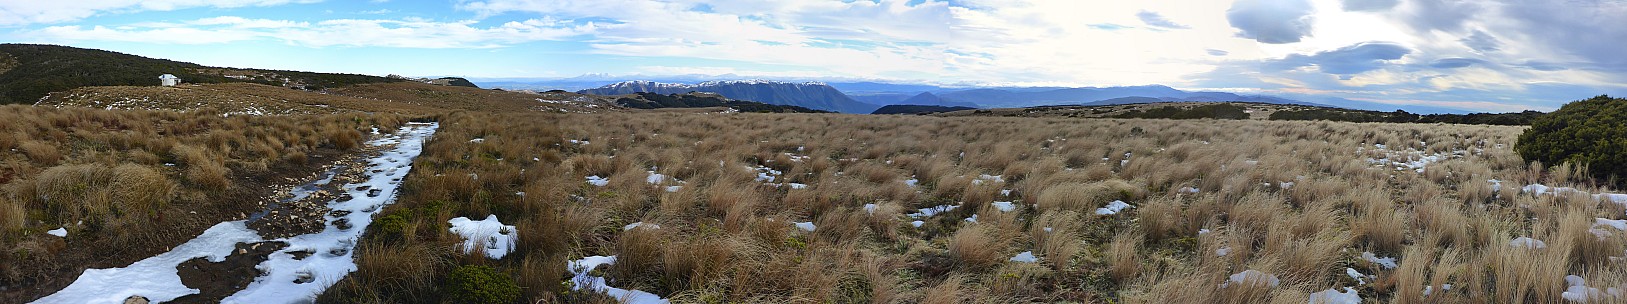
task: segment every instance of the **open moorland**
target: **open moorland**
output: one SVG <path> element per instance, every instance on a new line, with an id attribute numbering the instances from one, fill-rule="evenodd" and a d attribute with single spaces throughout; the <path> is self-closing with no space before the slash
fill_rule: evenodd
<path id="1" fill-rule="evenodd" d="M 1256 303 L 1359 298 L 1379 302 L 1560 302 L 1579 287 L 1584 298 L 1609 296 L 1598 291 L 1622 284 L 1623 205 L 1611 201 L 1580 169 L 1526 164 L 1512 150 L 1518 127 L 1310 122 L 891 117 L 845 115 L 616 113 L 480 119 L 478 114 L 455 115 L 428 145 L 398 204 L 387 211 L 359 248 L 358 270 L 320 298 L 326 302 L 614 302 L 608 295 L 573 288 L 608 285 L 615 297 L 683 302 L 834 303 L 1063 302 L 1112 303 Z M 447 221 L 489 217 L 511 227 L 513 244 L 470 248 Z M 610 264 L 587 271 L 565 265 L 596 265 L 613 256 Z"/>
<path id="2" fill-rule="evenodd" d="M 313 298 L 321 302 L 427 303 L 614 302 L 618 299 L 690 302 L 815 303 L 1081 302 L 1086 303 L 1303 302 L 1309 299 L 1396 302 L 1554 302 L 1591 297 L 1616 299 L 1607 291 L 1623 285 L 1624 205 L 1584 169 L 1525 162 L 1512 148 L 1525 127 L 1328 122 L 778 114 L 617 110 L 598 113 L 455 111 L 425 114 L 224 115 L 216 108 L 186 112 L 64 107 L 0 107 L 12 122 L 0 134 L 5 166 L 0 209 L 6 252 L 1 270 L 10 300 L 39 298 L 69 285 L 84 269 L 119 267 L 174 248 L 217 222 L 245 220 L 263 236 L 293 235 L 339 224 L 337 229 L 366 232 L 332 256 L 354 258 L 355 272 L 316 279 L 332 286 Z M 336 220 L 354 211 L 335 206 L 275 206 L 295 187 L 374 153 L 368 141 L 411 120 L 439 122 L 387 207 L 367 209 L 357 229 Z M 217 302 L 257 277 L 251 264 L 310 253 L 293 239 L 250 241 L 222 259 L 241 269 L 182 271 L 182 282 L 203 290 L 177 302 Z M 255 212 L 276 209 L 292 217 L 255 225 Z M 396 93 L 432 99 L 459 95 L 445 90 Z M 333 190 L 342 202 L 367 188 Z M 198 279 L 218 273 L 231 274 L 219 282 Z"/>

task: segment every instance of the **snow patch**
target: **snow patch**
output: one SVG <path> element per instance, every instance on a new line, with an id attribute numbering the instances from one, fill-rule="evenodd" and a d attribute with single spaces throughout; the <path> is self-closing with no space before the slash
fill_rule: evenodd
<path id="1" fill-rule="evenodd" d="M 1393 257 L 1379 257 L 1371 252 L 1363 252 L 1361 257 L 1365 260 L 1371 262 L 1380 266 L 1385 269 L 1393 269 L 1397 267 L 1396 259 Z"/>
<path id="2" fill-rule="evenodd" d="M 1510 241 L 1510 246 L 1515 247 L 1524 247 L 1530 249 L 1542 249 L 1546 247 L 1545 243 L 1543 241 L 1530 238 L 1531 237 L 1520 237 Z"/>
<path id="3" fill-rule="evenodd" d="M 1095 213 L 1099 215 L 1112 215 L 1117 213 L 1121 211 L 1126 208 L 1132 208 L 1134 207 L 1124 202 L 1119 200 L 1115 200 L 1104 207 L 1096 209 Z"/>
<path id="4" fill-rule="evenodd" d="M 603 293 L 624 303 L 631 304 L 665 304 L 670 302 L 651 293 L 635 290 L 622 289 L 608 286 L 604 278 L 590 275 L 591 271 L 601 265 L 615 264 L 616 256 L 590 256 L 579 260 L 568 262 L 567 269 L 573 274 L 571 289 L 575 291 L 580 291 L 585 289 Z"/>
<path id="5" fill-rule="evenodd" d="M 486 219 L 479 221 L 474 221 L 464 217 L 453 218 L 447 222 L 451 225 L 450 232 L 462 236 L 465 240 L 462 248 L 466 254 L 472 252 L 475 248 L 484 247 L 485 253 L 490 259 L 500 259 L 514 249 L 517 236 L 517 231 L 513 225 L 505 225 L 494 215 L 489 215 Z"/>
<path id="6" fill-rule="evenodd" d="M 586 177 L 587 183 L 592 185 L 602 187 L 608 185 L 608 179 L 595 175 Z"/>
<path id="7" fill-rule="evenodd" d="M 1007 201 L 1005 202 L 993 202 L 992 205 L 1000 211 L 1003 212 L 1010 212 L 1016 210 L 1016 206 L 1013 202 Z"/>
<path id="8" fill-rule="evenodd" d="M 67 231 L 64 226 L 63 228 L 59 228 L 50 230 L 46 232 L 47 234 L 59 237 L 64 237 L 64 239 L 67 235 Z"/>
<path id="9" fill-rule="evenodd" d="M 1250 269 L 1234 274 L 1230 276 L 1228 282 L 1222 283 L 1219 287 L 1224 288 L 1234 283 L 1266 287 L 1276 287 L 1281 283 L 1277 276 Z"/>
<path id="10" fill-rule="evenodd" d="M 1361 304 L 1361 299 L 1354 288 L 1344 287 L 1342 292 L 1333 289 L 1329 289 L 1313 293 L 1310 295 L 1308 303 L 1311 304 Z"/>
<path id="11" fill-rule="evenodd" d="M 1027 263 L 1032 263 L 1037 262 L 1037 258 L 1035 256 L 1032 251 L 1025 251 L 1011 258 L 1010 257 L 1010 261 Z"/>
<path id="12" fill-rule="evenodd" d="M 814 223 L 810 222 L 795 222 L 794 224 L 796 228 L 809 232 L 815 231 L 816 227 Z"/>
<path id="13" fill-rule="evenodd" d="M 68 287 L 53 294 L 37 300 L 33 303 L 122 303 L 127 298 L 138 295 L 155 302 L 167 302 L 186 295 L 196 294 L 201 291 L 183 285 L 177 271 L 178 265 L 188 260 L 201 257 L 213 262 L 222 262 L 231 253 L 237 243 L 261 241 L 261 237 L 241 220 L 216 224 L 197 237 L 165 253 L 141 260 L 123 268 L 87 269 Z"/>
<path id="14" fill-rule="evenodd" d="M 640 222 L 636 222 L 631 224 L 624 226 L 624 231 L 629 231 L 637 228 L 650 229 L 658 229 L 662 228 L 657 224 L 655 224 Z"/>

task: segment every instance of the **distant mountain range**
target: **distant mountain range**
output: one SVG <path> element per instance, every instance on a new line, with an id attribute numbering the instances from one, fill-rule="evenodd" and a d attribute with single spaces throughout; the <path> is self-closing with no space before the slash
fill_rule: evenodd
<path id="1" fill-rule="evenodd" d="M 949 112 L 976 109 L 971 107 L 936 106 L 932 105 L 887 105 L 870 114 L 925 114 L 945 112 Z"/>
<path id="2" fill-rule="evenodd" d="M 694 92 L 716 93 L 730 99 L 753 101 L 776 105 L 798 106 L 813 109 L 849 113 L 870 113 L 882 106 L 860 102 L 851 98 L 835 88 L 823 83 L 815 82 L 796 83 L 758 80 L 740 80 L 738 81 L 709 81 L 695 84 L 666 83 L 650 81 L 628 81 L 616 83 L 597 88 L 578 91 L 583 94 L 608 95 L 622 95 L 638 93 L 679 94 Z"/>
<path id="3" fill-rule="evenodd" d="M 1390 112 L 1400 110 L 1416 113 L 1469 113 L 1460 109 L 1413 105 L 1400 105 L 1361 101 L 1327 96 L 1290 94 L 1276 95 L 1241 94 L 1228 92 L 1188 91 L 1160 85 L 1109 87 L 947 87 L 923 84 L 892 83 L 877 81 L 810 82 L 789 82 L 754 80 L 722 81 L 704 81 L 700 79 L 736 79 L 738 75 L 687 75 L 655 77 L 650 80 L 619 80 L 616 76 L 594 74 L 562 79 L 525 81 L 517 79 L 483 82 L 477 79 L 483 86 L 535 90 L 579 87 L 590 84 L 595 85 L 579 91 L 623 94 L 640 91 L 670 94 L 695 91 L 720 93 L 729 98 L 776 104 L 802 106 L 814 109 L 852 113 L 865 113 L 885 105 L 919 105 L 984 108 L 1013 108 L 1056 105 L 1107 105 L 1137 103 L 1190 101 L 1210 102 L 1231 101 L 1333 107 Z M 776 83 L 792 84 L 778 89 L 743 89 L 726 87 L 738 87 L 741 83 L 753 84 Z M 806 89 L 790 89 L 796 85 L 820 84 L 816 94 L 807 94 Z"/>

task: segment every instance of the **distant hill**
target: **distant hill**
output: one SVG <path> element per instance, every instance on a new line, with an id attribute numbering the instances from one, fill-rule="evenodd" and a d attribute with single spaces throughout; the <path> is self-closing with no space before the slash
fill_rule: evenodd
<path id="1" fill-rule="evenodd" d="M 922 92 L 913 94 L 907 93 L 877 93 L 858 95 L 850 95 L 854 99 L 864 103 L 879 105 L 928 105 L 939 106 L 979 108 L 979 105 L 971 103 L 947 101 L 930 92 Z"/>
<path id="2" fill-rule="evenodd" d="M 629 108 L 642 109 L 686 108 L 726 107 L 742 112 L 779 113 L 831 113 L 827 111 L 816 110 L 797 106 L 775 105 L 749 101 L 731 100 L 714 93 L 658 94 L 654 93 L 640 92 L 627 97 L 622 97 L 614 100 L 617 105 Z"/>
<path id="3" fill-rule="evenodd" d="M 1316 106 L 1331 106 L 1326 104 L 1320 104 L 1270 96 L 1245 95 L 1223 92 L 1190 92 L 1159 85 L 1145 86 L 1060 88 L 985 88 L 943 92 L 939 92 L 938 96 L 947 102 L 965 102 L 987 107 L 1010 108 L 1055 105 L 1087 105 L 1092 106 L 1163 102 L 1248 102 Z"/>
<path id="4" fill-rule="evenodd" d="M 944 106 L 930 105 L 886 105 L 870 114 L 924 114 L 946 112 L 969 110 L 974 110 L 977 108 L 967 107 Z"/>
<path id="5" fill-rule="evenodd" d="M 478 86 L 466 79 L 457 77 L 443 77 L 436 79 L 432 80 L 428 83 L 434 84 L 475 88 L 479 88 Z"/>
<path id="6" fill-rule="evenodd" d="M 579 91 L 578 93 L 601 95 L 623 95 L 644 92 L 660 94 L 679 94 L 691 92 L 703 92 L 716 93 L 730 99 L 761 102 L 767 104 L 797 106 L 812 109 L 848 113 L 870 113 L 881 106 L 862 103 L 851 98 L 829 85 L 815 82 L 799 83 L 753 80 L 746 81 L 711 81 L 694 84 L 663 83 L 648 81 L 627 81 L 604 86 L 599 88 Z"/>
<path id="7" fill-rule="evenodd" d="M 158 76 L 164 74 L 176 75 L 185 83 L 212 83 L 243 82 L 315 90 L 359 84 L 399 81 L 382 77 L 362 75 L 269 70 L 217 68 L 192 63 L 144 57 L 108 51 L 52 45 L 14 44 L 0 44 L 0 87 L 0 104 L 35 103 L 48 93 L 90 86 L 155 86 L 159 84 Z"/>

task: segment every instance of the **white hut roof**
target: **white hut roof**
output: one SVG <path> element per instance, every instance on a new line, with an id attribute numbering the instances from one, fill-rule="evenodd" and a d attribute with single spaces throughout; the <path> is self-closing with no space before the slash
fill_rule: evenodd
<path id="1" fill-rule="evenodd" d="M 164 74 L 159 77 L 162 79 L 179 79 L 179 78 L 173 75 L 169 74 Z"/>

